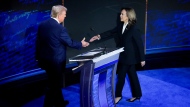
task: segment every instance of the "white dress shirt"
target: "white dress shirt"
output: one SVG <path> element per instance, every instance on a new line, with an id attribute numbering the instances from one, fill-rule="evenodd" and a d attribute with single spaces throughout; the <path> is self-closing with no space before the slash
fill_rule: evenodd
<path id="1" fill-rule="evenodd" d="M 125 30 L 128 23 L 124 24 L 126 23 L 123 24 L 122 34 L 123 34 Z"/>

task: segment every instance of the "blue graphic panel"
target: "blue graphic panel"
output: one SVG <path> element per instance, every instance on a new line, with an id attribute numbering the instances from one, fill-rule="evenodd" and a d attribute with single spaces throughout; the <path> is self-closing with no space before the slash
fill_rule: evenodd
<path id="1" fill-rule="evenodd" d="M 189 39 L 190 31 L 190 11 L 167 11 L 151 10 L 153 11 L 148 11 L 148 17 L 147 30 L 146 41 L 147 49 L 159 48 L 172 47 L 179 46 L 183 46 L 190 45 L 190 37 Z"/>
<path id="2" fill-rule="evenodd" d="M 50 12 L 52 5 L 57 4 L 61 4 L 61 0 L 4 0 L 0 5 L 0 52 L 0 79 L 13 75 L 21 73 L 38 68 L 37 64 L 35 60 L 35 46 L 36 36 L 38 25 L 41 21 L 45 20 L 50 17 Z"/>
<path id="3" fill-rule="evenodd" d="M 190 0 L 164 0 L 154 1 L 150 0 L 148 1 L 147 10 L 147 20 L 146 43 L 146 47 L 147 53 L 159 53 L 181 51 L 190 50 L 190 37 L 189 39 L 190 31 L 190 5 Z"/>

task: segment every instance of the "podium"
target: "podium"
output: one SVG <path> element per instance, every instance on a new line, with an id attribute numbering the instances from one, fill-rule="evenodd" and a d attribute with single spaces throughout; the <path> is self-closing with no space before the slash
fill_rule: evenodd
<path id="1" fill-rule="evenodd" d="M 123 48 L 114 48 L 116 49 L 110 48 L 97 48 L 95 49 L 94 49 L 76 56 L 69 59 L 69 62 L 75 62 L 79 63 L 79 66 L 75 68 L 73 68 L 73 72 L 81 72 L 80 77 L 80 107 L 115 107 L 115 100 L 114 102 L 115 96 L 114 86 L 115 82 L 115 73 L 120 52 L 124 51 Z"/>

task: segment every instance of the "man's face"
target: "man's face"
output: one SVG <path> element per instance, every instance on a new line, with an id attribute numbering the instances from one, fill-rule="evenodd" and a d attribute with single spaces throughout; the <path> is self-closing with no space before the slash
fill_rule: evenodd
<path id="1" fill-rule="evenodd" d="M 66 16 L 66 11 L 62 11 L 58 16 L 58 19 L 61 24 L 64 20 Z"/>

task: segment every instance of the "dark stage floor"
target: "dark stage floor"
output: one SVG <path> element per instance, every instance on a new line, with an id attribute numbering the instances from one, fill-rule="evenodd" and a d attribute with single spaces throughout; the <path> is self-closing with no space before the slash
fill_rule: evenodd
<path id="1" fill-rule="evenodd" d="M 190 95 L 190 67 L 188 68 L 168 68 L 151 70 L 147 70 L 139 72 L 138 73 L 138 74 L 140 81 L 143 94 L 142 98 L 138 101 L 132 102 L 128 102 L 125 100 L 131 97 L 130 87 L 129 89 L 127 78 L 126 81 L 123 92 L 123 98 L 117 105 L 117 107 L 188 107 L 190 103 L 189 97 Z M 80 107 L 80 101 L 79 94 L 80 89 L 79 84 L 74 84 L 76 85 L 72 85 L 65 88 L 63 88 L 63 94 L 65 97 L 65 99 L 70 101 L 70 104 L 66 107 Z M 36 98 L 32 99 L 32 100 L 25 103 L 22 107 L 43 107 L 43 103 L 44 95 L 41 95 Z"/>

